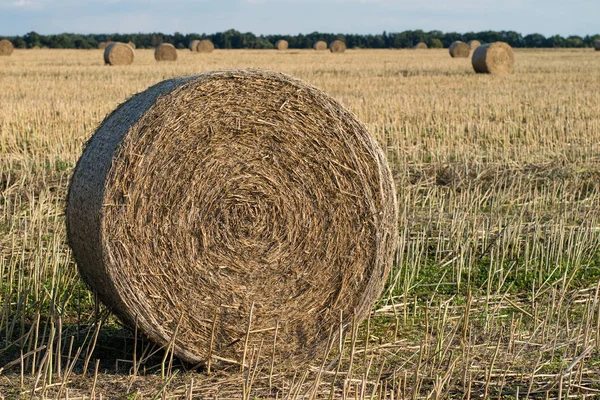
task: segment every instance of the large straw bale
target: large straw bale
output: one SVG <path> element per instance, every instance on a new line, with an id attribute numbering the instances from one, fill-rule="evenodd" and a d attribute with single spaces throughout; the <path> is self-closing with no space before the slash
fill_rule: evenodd
<path id="1" fill-rule="evenodd" d="M 177 50 L 172 44 L 168 43 L 163 43 L 157 46 L 155 50 L 154 55 L 156 61 L 177 61 Z"/>
<path id="2" fill-rule="evenodd" d="M 278 40 L 275 44 L 275 49 L 278 50 L 287 50 L 288 48 L 288 43 L 287 41 L 282 39 L 283 40 Z"/>
<path id="3" fill-rule="evenodd" d="M 108 45 L 104 51 L 104 60 L 106 64 L 113 65 L 128 65 L 133 63 L 135 54 L 134 50 L 126 44 L 116 42 Z"/>
<path id="4" fill-rule="evenodd" d="M 474 70 L 478 73 L 487 73 L 501 75 L 509 74 L 514 69 L 515 59 L 511 46 L 504 42 L 496 42 L 494 43 L 486 44 L 478 47 L 474 52 L 472 58 L 472 63 Z"/>
<path id="5" fill-rule="evenodd" d="M 10 41 L 3 39 L 5 40 L 0 40 L 0 56 L 10 56 L 13 52 L 14 48 L 12 43 Z"/>
<path id="6" fill-rule="evenodd" d="M 207 39 L 205 39 L 198 42 L 197 46 L 196 51 L 200 53 L 210 53 L 214 50 L 214 46 L 213 42 Z"/>
<path id="7" fill-rule="evenodd" d="M 322 50 L 327 50 L 328 48 L 327 43 L 324 41 L 318 41 L 314 43 L 313 48 L 315 50 L 321 51 Z"/>
<path id="8" fill-rule="evenodd" d="M 330 43 L 329 48 L 332 53 L 341 53 L 345 52 L 346 48 L 346 44 L 343 41 L 339 40 L 334 40 L 334 41 Z"/>
<path id="9" fill-rule="evenodd" d="M 470 54 L 470 49 L 468 44 L 461 41 L 454 41 L 449 47 L 449 51 L 450 55 L 454 58 L 468 58 Z"/>
<path id="10" fill-rule="evenodd" d="M 91 138 L 73 173 L 66 212 L 68 237 L 82 277 L 104 303 L 128 325 L 136 325 L 150 339 L 166 347 L 177 329 L 173 350 L 178 357 L 194 363 L 227 359 L 242 362 L 245 349 L 272 346 L 277 327 L 275 362 L 283 367 L 300 365 L 324 353 L 331 328 L 335 337 L 340 328 L 365 319 L 382 290 L 390 270 L 397 238 L 397 206 L 393 179 L 384 154 L 357 118 L 324 92 L 288 75 L 262 70 L 229 70 L 164 81 L 129 99 L 109 115 Z"/>
<path id="11" fill-rule="evenodd" d="M 193 40 L 189 43 L 189 47 L 190 51 L 195 52 L 197 52 L 197 47 L 200 42 L 200 40 Z"/>

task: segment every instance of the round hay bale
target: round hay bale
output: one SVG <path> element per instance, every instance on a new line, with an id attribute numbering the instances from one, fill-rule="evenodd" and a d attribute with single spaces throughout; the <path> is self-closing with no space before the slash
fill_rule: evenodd
<path id="1" fill-rule="evenodd" d="M 195 52 L 197 52 L 197 47 L 200 42 L 200 40 L 192 40 L 189 45 L 189 47 L 190 51 Z"/>
<path id="2" fill-rule="evenodd" d="M 427 44 L 424 43 L 424 42 L 420 42 L 418 43 L 412 48 L 417 49 L 426 49 L 428 48 Z"/>
<path id="3" fill-rule="evenodd" d="M 154 56 L 156 61 L 177 61 L 177 50 L 172 44 L 168 43 L 162 43 L 155 49 Z"/>
<path id="4" fill-rule="evenodd" d="M 202 53 L 211 53 L 214 49 L 214 45 L 211 40 L 206 39 L 201 41 L 197 44 L 197 52 Z"/>
<path id="5" fill-rule="evenodd" d="M 331 42 L 329 46 L 330 51 L 333 53 L 341 53 L 345 52 L 346 48 L 346 44 L 343 41 L 339 40 L 334 40 L 336 41 Z"/>
<path id="6" fill-rule="evenodd" d="M 474 52 L 472 58 L 472 65 L 476 73 L 487 73 L 500 75 L 509 74 L 513 70 L 515 62 L 514 54 L 511 46 L 504 42 L 497 42 L 493 43 L 487 44 L 478 47 Z"/>
<path id="7" fill-rule="evenodd" d="M 133 49 L 135 50 L 136 48 L 136 46 L 134 42 L 130 41 L 127 44 Z"/>
<path id="8" fill-rule="evenodd" d="M 0 40 L 0 56 L 9 56 L 13 53 L 14 48 L 13 44 L 9 41 L 4 39 L 5 40 Z"/>
<path id="9" fill-rule="evenodd" d="M 313 48 L 315 50 L 321 51 L 323 50 L 327 50 L 328 48 L 327 43 L 324 41 L 318 41 L 314 43 Z"/>
<path id="10" fill-rule="evenodd" d="M 338 333 L 341 322 L 347 328 L 354 316 L 358 324 L 368 314 L 383 288 L 391 266 L 398 233 L 396 191 L 384 154 L 360 121 L 324 92 L 299 80 L 277 72 L 254 70 L 228 70 L 164 81 L 129 99 L 106 118 L 89 142 L 77 164 L 69 190 L 66 213 L 68 237 L 82 277 L 106 305 L 131 327 L 136 321 L 140 331 L 156 343 L 167 346 L 177 331 L 173 349 L 178 358 L 195 363 L 205 362 L 211 355 L 241 362 L 246 348 L 273 346 L 277 326 L 275 358 L 281 367 L 296 366 L 323 354 L 330 330 Z"/>
<path id="11" fill-rule="evenodd" d="M 113 65 L 129 65 L 133 63 L 135 54 L 134 50 L 129 46 L 123 43 L 113 43 L 108 45 L 104 51 L 104 60 L 106 64 Z"/>
<path id="12" fill-rule="evenodd" d="M 38 46 L 36 45 L 31 48 L 33 50 L 38 50 L 42 49 Z"/>
<path id="13" fill-rule="evenodd" d="M 98 49 L 104 50 L 107 47 L 106 42 L 100 42 L 98 45 Z"/>
<path id="14" fill-rule="evenodd" d="M 450 55 L 454 58 L 465 58 L 469 57 L 470 51 L 469 45 L 468 44 L 461 41 L 454 41 L 449 47 L 449 51 Z"/>
<path id="15" fill-rule="evenodd" d="M 470 40 L 468 43 L 470 50 L 474 50 L 478 47 L 481 46 L 481 42 L 477 40 Z"/>
<path id="16" fill-rule="evenodd" d="M 596 51 L 600 51 L 600 40 L 596 40 L 598 41 L 595 41 L 595 49 Z"/>
<path id="17" fill-rule="evenodd" d="M 275 44 L 275 49 L 278 50 L 287 50 L 288 48 L 288 42 L 285 40 L 278 40 Z"/>

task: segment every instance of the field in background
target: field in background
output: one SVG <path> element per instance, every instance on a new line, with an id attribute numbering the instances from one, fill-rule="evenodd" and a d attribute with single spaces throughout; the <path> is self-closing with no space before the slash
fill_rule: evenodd
<path id="1" fill-rule="evenodd" d="M 11 57 L 0 57 L 0 398 L 63 397 L 68 393 L 69 398 L 114 397 L 116 392 L 126 398 L 257 397 L 454 398 L 599 397 L 600 393 L 600 53 L 589 50 L 516 50 L 516 73 L 506 77 L 474 75 L 469 59 L 451 59 L 447 50 L 350 50 L 341 55 L 306 50 L 272 51 L 217 51 L 208 55 L 179 51 L 179 62 L 156 64 L 151 50 L 137 50 L 134 66 L 104 67 L 101 50 L 16 50 Z M 121 326 L 102 307 L 96 308 L 93 296 L 80 281 L 66 239 L 63 213 L 69 177 L 83 146 L 105 115 L 134 93 L 167 78 L 232 67 L 260 67 L 290 73 L 330 93 L 363 120 L 385 150 L 396 180 L 400 208 L 399 249 L 388 287 L 369 320 L 351 332 L 344 343 L 335 343 L 328 358 L 290 376 L 277 373 L 277 366 L 252 362 L 263 349 L 248 349 L 251 362 L 240 374 L 240 366 L 215 362 L 210 373 L 192 370 Z"/>

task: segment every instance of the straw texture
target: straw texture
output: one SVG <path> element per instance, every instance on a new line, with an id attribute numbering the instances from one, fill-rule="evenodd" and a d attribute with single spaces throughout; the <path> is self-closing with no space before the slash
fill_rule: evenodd
<path id="1" fill-rule="evenodd" d="M 133 49 L 135 50 L 136 48 L 136 46 L 134 42 L 130 41 L 127 44 Z"/>
<path id="2" fill-rule="evenodd" d="M 332 42 L 331 42 L 329 46 L 330 51 L 333 53 L 341 53 L 345 52 L 346 48 L 346 46 L 344 42 L 340 40 L 336 40 Z"/>
<path id="3" fill-rule="evenodd" d="M 323 50 L 327 50 L 328 48 L 327 43 L 324 41 L 318 41 L 314 43 L 313 48 L 315 50 L 321 51 Z"/>
<path id="4" fill-rule="evenodd" d="M 89 142 L 76 167 L 69 190 L 66 213 L 68 237 L 82 277 L 123 321 L 131 326 L 137 318 L 138 328 L 150 339 L 164 346 L 178 329 L 173 352 L 189 362 L 205 362 L 211 354 L 218 359 L 242 360 L 246 337 L 249 349 L 256 345 L 273 346 L 275 328 L 278 327 L 275 356 L 278 366 L 299 366 L 324 352 L 330 328 L 348 327 L 354 314 L 358 322 L 366 316 L 380 294 L 390 269 L 397 237 L 397 206 L 393 180 L 382 151 L 356 117 L 323 92 L 287 75 L 263 70 L 228 70 L 161 82 L 128 100 L 107 117 Z"/>
<path id="5" fill-rule="evenodd" d="M 461 41 L 454 41 L 449 47 L 449 51 L 450 55 L 454 58 L 465 58 L 469 57 L 470 53 L 470 48 L 468 44 Z"/>
<path id="6" fill-rule="evenodd" d="M 200 53 L 211 53 L 214 49 L 214 45 L 211 40 L 206 39 L 201 41 L 197 44 L 196 51 Z"/>
<path id="7" fill-rule="evenodd" d="M 155 49 L 154 56 L 156 61 L 177 61 L 177 50 L 172 44 L 168 43 L 162 43 Z"/>
<path id="8" fill-rule="evenodd" d="M 515 61 L 514 54 L 510 45 L 504 42 L 496 42 L 494 43 L 486 44 L 479 47 L 474 51 L 472 58 L 472 63 L 474 70 L 478 73 L 485 73 L 503 75 L 511 73 L 514 67 Z"/>
<path id="9" fill-rule="evenodd" d="M 11 42 L 7 40 L 0 40 L 0 56 L 9 56 L 13 53 L 14 48 Z"/>
<path id="10" fill-rule="evenodd" d="M 288 42 L 285 40 L 278 40 L 275 44 L 275 49 L 278 50 L 287 50 L 288 48 Z"/>
<path id="11" fill-rule="evenodd" d="M 420 42 L 412 48 L 417 49 L 426 49 L 428 48 L 427 44 L 424 43 L 424 42 Z"/>
<path id="12" fill-rule="evenodd" d="M 126 44 L 122 43 L 113 43 L 108 45 L 104 51 L 104 60 L 106 64 L 113 65 L 128 65 L 133 63 L 134 59 L 135 52 L 131 47 Z"/>

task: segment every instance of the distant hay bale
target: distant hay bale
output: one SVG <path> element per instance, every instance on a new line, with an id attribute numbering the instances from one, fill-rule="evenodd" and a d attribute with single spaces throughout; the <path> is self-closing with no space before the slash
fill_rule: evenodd
<path id="1" fill-rule="evenodd" d="M 596 51 L 600 51 L 600 40 L 596 40 L 598 41 L 595 41 L 595 49 Z"/>
<path id="2" fill-rule="evenodd" d="M 197 52 L 197 47 L 200 42 L 200 40 L 192 40 L 189 45 L 189 47 L 190 51 L 195 52 Z"/>
<path id="3" fill-rule="evenodd" d="M 346 48 L 346 44 L 343 41 L 339 40 L 334 40 L 334 41 L 330 43 L 329 48 L 332 53 L 341 53 L 345 52 Z"/>
<path id="4" fill-rule="evenodd" d="M 197 45 L 197 49 L 196 51 L 200 53 L 209 53 L 213 51 L 214 49 L 214 45 L 211 40 L 205 39 L 200 41 Z"/>
<path id="5" fill-rule="evenodd" d="M 98 49 L 102 49 L 103 50 L 107 47 L 106 42 L 100 42 L 98 45 Z"/>
<path id="6" fill-rule="evenodd" d="M 11 42 L 7 40 L 0 40 L 0 56 L 10 56 L 13 52 L 14 48 Z"/>
<path id="7" fill-rule="evenodd" d="M 40 50 L 40 47 L 36 45 L 31 48 L 33 50 Z"/>
<path id="8" fill-rule="evenodd" d="M 455 41 L 450 45 L 449 50 L 450 55 L 454 58 L 465 58 L 469 57 L 470 51 L 469 45 L 468 44 L 461 41 Z"/>
<path id="9" fill-rule="evenodd" d="M 278 40 L 275 44 L 275 49 L 278 50 L 287 50 L 288 48 L 288 42 L 285 40 Z"/>
<path id="10" fill-rule="evenodd" d="M 426 49 L 428 48 L 427 44 L 424 43 L 424 42 L 420 42 L 418 43 L 412 48 L 417 49 Z"/>
<path id="11" fill-rule="evenodd" d="M 323 50 L 327 50 L 328 48 L 327 43 L 324 41 L 318 41 L 314 43 L 313 48 L 315 50 L 321 51 Z"/>
<path id="12" fill-rule="evenodd" d="M 129 46 L 123 43 L 113 43 L 108 45 L 104 51 L 104 60 L 106 64 L 113 65 L 128 65 L 133 63 L 135 54 L 134 50 Z"/>
<path id="13" fill-rule="evenodd" d="M 130 41 L 127 44 L 133 49 L 135 50 L 136 48 L 136 46 L 134 42 Z"/>
<path id="14" fill-rule="evenodd" d="M 66 214 L 68 238 L 83 279 L 109 308 L 128 325 L 138 327 L 149 339 L 165 347 L 171 342 L 176 356 L 194 364 L 216 359 L 243 360 L 246 349 L 273 347 L 276 327 L 275 362 L 283 367 L 301 366 L 326 352 L 330 330 L 337 336 L 341 326 L 360 325 L 380 295 L 391 267 L 398 233 L 397 204 L 393 178 L 382 150 L 357 118 L 329 95 L 299 80 L 277 72 L 254 70 L 226 70 L 164 81 L 129 99 L 105 119 L 88 143 L 74 171 L 68 195 Z"/>
<path id="15" fill-rule="evenodd" d="M 502 75 L 512 72 L 515 62 L 514 54 L 511 46 L 504 42 L 496 42 L 494 43 L 486 44 L 478 47 L 474 52 L 472 58 L 472 63 L 474 70 L 478 73 L 486 73 Z"/>
<path id="16" fill-rule="evenodd" d="M 168 43 L 163 43 L 157 46 L 155 50 L 154 55 L 156 61 L 177 61 L 177 50 L 172 44 Z"/>
<path id="17" fill-rule="evenodd" d="M 468 43 L 470 50 L 474 50 L 478 47 L 481 46 L 481 42 L 477 40 L 470 40 Z"/>

